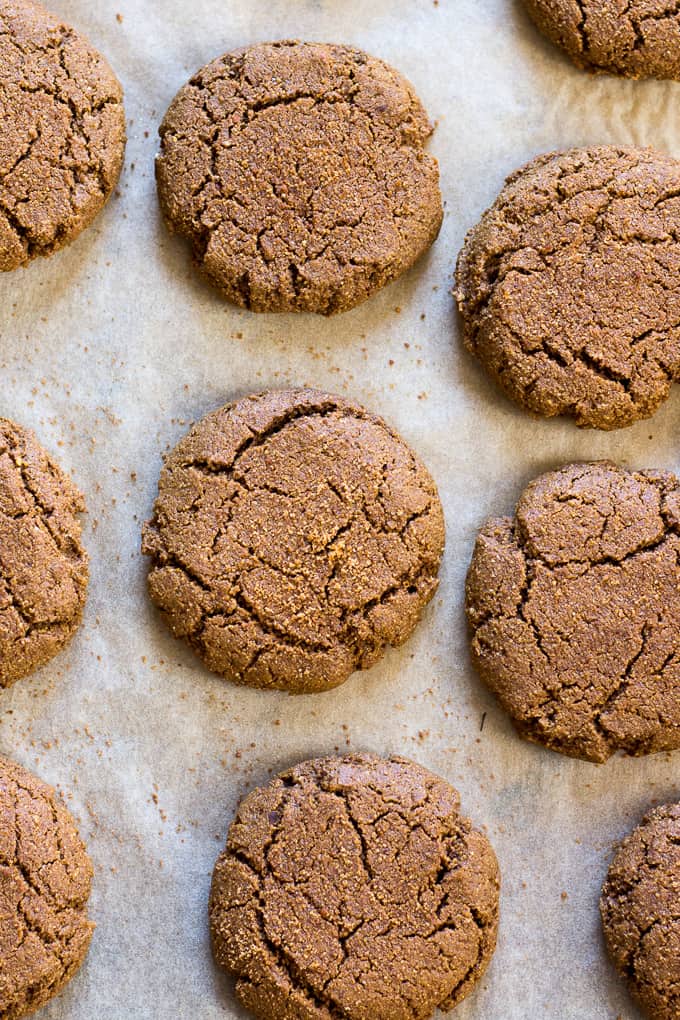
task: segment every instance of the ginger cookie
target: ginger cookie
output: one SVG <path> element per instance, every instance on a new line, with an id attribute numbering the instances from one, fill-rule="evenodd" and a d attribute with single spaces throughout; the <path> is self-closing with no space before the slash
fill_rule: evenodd
<path id="1" fill-rule="evenodd" d="M 70 640 L 80 624 L 88 583 L 88 557 L 81 543 L 81 526 L 77 515 L 85 510 L 83 497 L 71 481 L 41 447 L 33 433 L 8 420 L 0 418 L 0 687 L 7 687 L 53 658 Z"/>
<path id="2" fill-rule="evenodd" d="M 167 226 L 189 240 L 196 262 L 227 299 L 252 311 L 336 313 L 352 308 L 411 267 L 436 239 L 443 218 L 437 161 L 423 149 L 433 127 L 410 83 L 387 64 L 351 47 L 286 41 L 258 45 L 221 56 L 199 71 L 174 99 L 160 127 L 161 150 L 156 163 L 159 198 Z"/>
<path id="3" fill-rule="evenodd" d="M 654 809 L 622 844 L 612 863 L 602 891 L 600 908 L 605 939 L 613 963 L 627 982 L 632 993 L 650 1020 L 676 1020 L 680 1015 L 680 804 L 671 804 Z"/>
<path id="4" fill-rule="evenodd" d="M 54 791 L 16 763 L 0 756 L 0 936 L 2 943 L 0 958 L 0 1016 L 5 1020 L 13 1020 L 33 1013 L 60 992 L 77 971 L 86 955 L 95 926 L 88 920 L 87 909 L 93 869 L 72 817 Z"/>
<path id="5" fill-rule="evenodd" d="M 680 8 L 667 0 L 584 0 L 524 0 L 525 7 L 541 32 L 568 54 L 577 67 L 594 72 L 607 72 L 632 78 L 680 79 Z"/>
<path id="6" fill-rule="evenodd" d="M 428 1020 L 438 1008 L 449 1011 L 470 993 L 486 969 L 495 949 L 499 908 L 499 869 L 490 841 L 459 813 L 459 795 L 447 782 L 403 757 L 382 760 L 368 754 L 303 762 L 250 794 L 241 804 L 213 873 L 209 915 L 215 961 L 235 977 L 237 999 L 260 1020 Z"/>
<path id="7" fill-rule="evenodd" d="M 0 147 L 0 270 L 13 270 L 37 256 L 47 256 L 74 240 L 93 220 L 112 192 L 121 171 L 125 144 L 125 122 L 121 86 L 105 59 L 80 35 L 33 0 L 0 0 L 0 105 L 4 119 Z"/>
<path id="8" fill-rule="evenodd" d="M 652 150 L 608 146 L 542 155 L 510 177 L 499 196 L 467 238 L 458 262 L 455 293 L 463 319 L 465 344 L 508 395 L 526 409 L 544 416 L 570 415 L 581 425 L 613 430 L 652 415 L 668 395 L 672 381 L 680 374 L 680 239 L 676 227 L 680 211 L 680 161 Z"/>
<path id="9" fill-rule="evenodd" d="M 489 520 L 478 536 L 467 580 L 466 595 L 473 661 L 484 681 L 496 695 L 523 737 L 570 756 L 602 763 L 618 750 L 635 755 L 680 748 L 680 481 L 670 473 L 647 471 L 632 472 L 606 462 L 570 465 L 538 477 L 524 490 L 513 516 Z"/>
<path id="10" fill-rule="evenodd" d="M 367 668 L 380 659 L 387 645 L 400 645 L 409 637 L 435 591 L 444 542 L 443 512 L 433 480 L 402 439 L 378 417 L 342 398 L 310 389 L 261 392 L 215 411 L 198 423 L 165 460 L 152 520 L 143 529 L 143 552 L 151 557 L 148 590 L 176 636 L 185 638 L 210 669 L 237 683 L 304 693 L 324 690 L 342 684 L 354 670 Z"/>

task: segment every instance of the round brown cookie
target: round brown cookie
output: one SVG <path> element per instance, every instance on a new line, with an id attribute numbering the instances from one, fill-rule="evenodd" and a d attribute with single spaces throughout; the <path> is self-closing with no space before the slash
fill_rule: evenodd
<path id="1" fill-rule="evenodd" d="M 602 891 L 600 908 L 605 939 L 612 960 L 650 1020 L 676 1020 L 680 1015 L 680 805 L 672 804 L 654 809 L 623 843 L 611 866 Z"/>
<path id="2" fill-rule="evenodd" d="M 577 66 L 593 72 L 604 71 L 633 78 L 650 77 L 680 79 L 680 6 L 667 0 L 552 0 L 523 0 L 526 8 L 539 29 L 554 43 L 565 51 Z"/>
<path id="3" fill-rule="evenodd" d="M 443 215 L 437 162 L 423 148 L 433 129 L 411 85 L 390 66 L 352 47 L 287 41 L 255 46 L 224 55 L 200 70 L 174 99 L 160 128 L 161 151 L 156 163 L 161 208 L 169 228 L 188 238 L 199 266 L 230 301 L 254 311 L 306 311 L 328 315 L 352 308 L 409 268 L 431 246 L 439 231 Z"/>
<path id="4" fill-rule="evenodd" d="M 0 687 L 7 687 L 51 659 L 68 643 L 80 624 L 88 584 L 88 557 L 81 543 L 81 527 L 77 514 L 86 510 L 83 497 L 74 485 L 42 448 L 32 432 L 0 417 Z"/>
<path id="5" fill-rule="evenodd" d="M 378 417 L 344 399 L 312 390 L 268 391 L 220 408 L 199 422 L 166 459 L 152 521 L 144 527 L 143 551 L 152 558 L 148 589 L 176 636 L 185 637 L 212 670 L 236 682 L 300 693 L 324 690 L 342 684 L 355 669 L 369 668 L 382 656 L 386 646 L 405 642 L 435 591 L 444 542 L 443 512 L 433 480 L 402 439 Z"/>
<path id="6" fill-rule="evenodd" d="M 437 1008 L 450 1010 L 469 993 L 485 971 L 495 948 L 499 905 L 499 869 L 490 841 L 459 814 L 459 795 L 448 783 L 405 758 L 382 760 L 369 754 L 306 761 L 251 793 L 241 805 L 214 870 L 209 911 L 215 960 L 235 977 L 237 997 L 259 1020 L 427 1020 Z"/>
<path id="7" fill-rule="evenodd" d="M 0 0 L 0 105 L 4 124 L 0 140 L 0 270 L 12 270 L 38 256 L 48 256 L 71 241 L 92 221 L 107 200 L 119 177 L 125 148 L 125 122 L 121 86 L 106 61 L 83 38 L 33 0 Z"/>
<path id="8" fill-rule="evenodd" d="M 31 1014 L 60 992 L 85 959 L 94 927 L 86 915 L 92 877 L 92 866 L 73 819 L 53 790 L 16 763 L 0 756 L 0 937 L 2 948 L 0 955 L 0 1017 L 11 1020 Z"/>
<path id="9" fill-rule="evenodd" d="M 541 156 L 511 176 L 493 206 L 468 236 L 458 262 L 455 293 L 463 319 L 465 343 L 512 399 L 531 411 L 547 416 L 572 415 L 579 425 L 611 430 L 650 416 L 667 397 L 672 380 L 680 374 L 680 240 L 676 226 L 680 211 L 680 161 L 652 150 L 606 146 Z"/>
<path id="10" fill-rule="evenodd" d="M 467 580 L 467 613 L 472 632 L 472 658 L 483 679 L 499 699 L 522 736 L 568 755 L 602 763 L 619 749 L 633 756 L 680 747 L 680 483 L 672 474 L 650 471 L 630 472 L 606 462 L 571 465 L 536 478 L 522 494 L 513 517 L 489 520 L 479 534 Z"/>

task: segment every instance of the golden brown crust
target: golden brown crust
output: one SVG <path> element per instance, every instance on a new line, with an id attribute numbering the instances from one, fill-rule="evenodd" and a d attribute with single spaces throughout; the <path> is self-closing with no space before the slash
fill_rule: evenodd
<path id="1" fill-rule="evenodd" d="M 282 688 L 297 693 L 323 690 L 342 684 L 355 669 L 369 667 L 381 657 L 387 644 L 399 645 L 407 639 L 435 591 L 444 541 L 443 513 L 434 481 L 401 438 L 376 416 L 342 398 L 317 391 L 301 389 L 264 392 L 219 409 L 200 421 L 166 459 L 152 521 L 144 527 L 143 552 L 152 557 L 148 589 L 176 636 L 184 636 L 211 669 L 232 680 L 252 686 Z"/>
<path id="2" fill-rule="evenodd" d="M 122 168 L 125 143 L 125 122 L 121 86 L 106 61 L 81 36 L 33 0 L 0 0 L 0 99 L 4 124 L 0 141 L 0 270 L 13 270 L 37 256 L 49 255 L 73 240 L 96 216 L 112 192 Z"/>
<path id="3" fill-rule="evenodd" d="M 539 29 L 553 42 L 567 53 L 578 67 L 595 72 L 605 71 L 632 78 L 680 79 L 680 6 L 672 0 L 584 0 L 523 0 L 526 8 Z"/>
<path id="4" fill-rule="evenodd" d="M 410 84 L 390 66 L 351 47 L 285 41 L 259 45 L 222 56 L 199 71 L 174 99 L 161 126 L 161 152 L 157 161 L 158 194 L 167 225 L 190 240 L 197 263 L 230 301 L 256 311 L 306 311 L 331 314 L 351 308 L 410 267 L 436 238 L 443 218 L 436 160 L 423 150 L 432 127 Z"/>
<path id="5" fill-rule="evenodd" d="M 40 446 L 32 432 L 6 419 L 0 419 L 0 687 L 6 687 L 47 662 L 68 643 L 80 624 L 88 584 L 88 557 L 81 543 L 81 526 L 77 515 L 85 510 L 83 497 L 72 482 Z"/>
<path id="6" fill-rule="evenodd" d="M 609 463 L 574 464 L 538 477 L 523 493 L 514 518 L 491 519 L 479 533 L 467 580 L 467 612 L 472 634 L 472 659 L 484 681 L 496 694 L 522 736 L 568 755 L 601 763 L 618 750 L 635 755 L 680 748 L 680 504 L 680 482 L 670 473 L 648 471 L 630 472 Z"/>
<path id="7" fill-rule="evenodd" d="M 624 842 L 613 860 L 603 887 L 600 906 L 604 934 L 611 959 L 650 1020 L 676 1020 L 680 1013 L 680 804 L 669 804 L 652 810 Z"/>
<path id="8" fill-rule="evenodd" d="M 33 1013 L 59 992 L 73 976 L 86 955 L 94 927 L 86 915 L 92 877 L 92 865 L 70 814 L 51 789 L 16 763 L 0 757 L 0 939 L 2 946 L 0 957 L 0 1020 L 13 1020 Z"/>
<path id="9" fill-rule="evenodd" d="M 459 814 L 459 796 L 447 782 L 404 758 L 382 760 L 369 754 L 306 761 L 249 795 L 242 803 L 214 871 L 209 910 L 214 953 L 217 962 L 235 976 L 238 999 L 261 1020 L 427 1020 L 437 1008 L 450 1009 L 468 994 L 485 971 L 496 945 L 500 881 L 497 861 L 488 840 Z"/>
<path id="10" fill-rule="evenodd" d="M 463 320 L 465 343 L 513 401 L 540 415 L 572 415 L 579 425 L 608 429 L 623 427 L 654 414 L 680 373 L 680 237 L 676 228 L 680 209 L 680 161 L 653 150 L 605 146 L 542 155 L 509 177 L 496 202 L 469 233 L 458 261 L 455 293 Z"/>

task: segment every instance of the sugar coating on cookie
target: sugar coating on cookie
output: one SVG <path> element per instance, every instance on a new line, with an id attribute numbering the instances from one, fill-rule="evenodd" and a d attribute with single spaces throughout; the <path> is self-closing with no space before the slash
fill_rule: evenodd
<path id="1" fill-rule="evenodd" d="M 81 526 L 78 515 L 85 510 L 84 499 L 73 483 L 43 449 L 32 432 L 6 419 L 0 419 L 0 687 L 7 687 L 47 662 L 67 644 L 80 624 L 88 583 L 88 557 L 81 543 Z"/>
<path id="2" fill-rule="evenodd" d="M 5 1020 L 13 1020 L 33 1013 L 61 991 L 80 966 L 88 950 L 94 926 L 88 919 L 87 907 L 92 877 L 92 866 L 73 819 L 53 790 L 16 763 L 0 756 L 0 938 L 3 946 L 0 955 L 0 1016 Z"/>
<path id="3" fill-rule="evenodd" d="M 148 582 L 151 597 L 163 612 L 174 634 L 187 639 L 211 670 L 239 683 L 299 692 L 319 691 L 342 684 L 354 670 L 372 666 L 388 646 L 402 644 L 414 629 L 422 611 L 435 592 L 444 539 L 443 513 L 433 479 L 401 438 L 378 417 L 340 397 L 303 389 L 264 392 L 217 410 L 198 423 L 165 460 L 152 520 L 144 528 L 143 551 L 152 558 Z"/>
<path id="4" fill-rule="evenodd" d="M 613 430 L 653 414 L 669 394 L 671 383 L 680 373 L 680 238 L 676 227 L 680 213 L 680 161 L 653 150 L 606 146 L 542 155 L 509 177 L 497 200 L 468 235 L 458 261 L 455 292 L 462 318 L 465 344 L 512 400 L 529 410 L 545 416 L 570 415 L 581 425 Z"/>
<path id="5" fill-rule="evenodd" d="M 199 71 L 174 99 L 160 128 L 161 151 L 156 163 L 160 203 L 168 226 L 190 240 L 197 263 L 230 301 L 255 311 L 303 311 L 330 314 L 352 308 L 409 268 L 437 237 L 443 216 L 436 161 L 423 147 L 433 128 L 411 85 L 390 66 L 352 47 L 279 41 L 225 54 Z"/>
<path id="6" fill-rule="evenodd" d="M 611 959 L 650 1020 L 676 1020 L 680 1014 L 680 804 L 670 804 L 654 809 L 622 844 L 612 863 L 603 887 L 600 906 L 604 934 Z"/>
<path id="7" fill-rule="evenodd" d="M 96 216 L 113 190 L 121 171 L 125 144 L 125 122 L 121 86 L 105 59 L 80 35 L 33 0 L 0 0 L 0 106 L 4 123 L 0 143 L 0 270 L 13 270 L 37 256 L 47 256 L 71 242 Z"/>
<path id="8" fill-rule="evenodd" d="M 539 477 L 524 490 L 513 516 L 487 521 L 478 536 L 467 580 L 466 597 L 473 661 L 484 681 L 498 697 L 522 736 L 568 755 L 602 763 L 618 750 L 635 755 L 680 748 L 680 481 L 670 473 L 626 470 L 604 462 L 571 465 Z"/>
<path id="9" fill-rule="evenodd" d="M 499 869 L 490 841 L 459 814 L 459 795 L 447 782 L 406 759 L 357 755 L 304 762 L 249 795 L 241 804 L 214 870 L 209 909 L 211 933 L 215 960 L 235 977 L 238 1000 L 259 1020 L 329 1020 L 340 1016 L 351 1020 L 427 1020 L 437 1008 L 450 1010 L 471 991 L 486 969 L 495 948 L 499 905 Z"/>
<path id="10" fill-rule="evenodd" d="M 680 7 L 666 0 L 583 0 L 523 0 L 526 8 L 539 29 L 554 43 L 566 52 L 577 66 L 593 72 L 604 71 L 632 78 L 680 79 Z"/>

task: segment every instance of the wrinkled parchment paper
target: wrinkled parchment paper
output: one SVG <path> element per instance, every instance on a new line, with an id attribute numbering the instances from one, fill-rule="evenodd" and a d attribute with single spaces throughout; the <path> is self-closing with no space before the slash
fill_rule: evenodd
<path id="1" fill-rule="evenodd" d="M 461 790 L 464 810 L 489 831 L 503 870 L 502 921 L 498 953 L 476 992 L 455 1012 L 458 1020 L 630 1020 L 639 1016 L 604 958 L 596 900 L 614 846 L 653 802 L 680 797 L 679 755 L 613 761 L 600 768 L 522 743 L 469 667 L 463 613 L 463 581 L 477 529 L 488 515 L 509 512 L 530 477 L 568 460 L 612 457 L 627 465 L 680 469 L 680 388 L 653 420 L 610 435 L 579 431 L 569 422 L 532 421 L 495 391 L 462 347 L 449 289 L 455 258 L 465 233 L 495 196 L 506 174 L 541 150 L 608 141 L 654 145 L 680 154 L 679 83 L 631 83 L 581 74 L 535 33 L 516 0 L 92 0 L 52 0 L 51 6 L 104 50 L 125 85 L 129 128 L 127 159 L 118 194 L 90 230 L 65 252 L 0 279 L 1 413 L 33 427 L 85 492 L 89 508 L 85 538 L 92 557 L 92 581 L 84 625 L 70 648 L 42 671 L 0 695 L 0 748 L 64 791 L 97 867 L 91 908 L 98 926 L 86 965 L 62 996 L 41 1014 L 46 1020 L 242 1018 L 229 983 L 211 964 L 205 908 L 211 871 L 239 797 L 274 771 L 309 756 L 344 749 L 406 753 L 447 778 Z M 296 699 L 233 687 L 207 672 L 189 650 L 172 639 L 146 599 L 139 526 L 150 514 L 163 452 L 180 438 L 190 421 L 245 391 L 306 383 L 350 395 L 386 417 L 412 443 L 437 479 L 447 516 L 448 537 L 440 590 L 412 641 L 333 693 Z M 447 217 L 435 248 L 409 275 L 351 313 L 334 318 L 253 315 L 225 304 L 195 273 L 182 243 L 168 235 L 159 219 L 153 176 L 157 124 L 176 91 L 195 70 L 222 51 L 282 36 L 353 43 L 392 63 L 410 78 L 438 126 L 430 147 L 440 160 Z"/>

